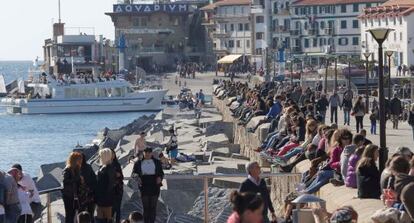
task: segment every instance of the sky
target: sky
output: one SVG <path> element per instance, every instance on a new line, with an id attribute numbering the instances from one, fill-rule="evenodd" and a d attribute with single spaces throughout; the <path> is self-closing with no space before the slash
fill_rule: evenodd
<path id="1" fill-rule="evenodd" d="M 0 61 L 9 60 L 33 60 L 38 56 L 43 59 L 43 51 L 42 47 L 45 39 L 51 38 L 52 34 L 52 22 L 58 22 L 58 0 L 0 0 L 0 6 L 1 10 L 0 17 Z M 110 17 L 103 13 L 112 11 L 112 6 L 117 0 L 61 0 L 62 22 L 66 23 L 66 27 L 95 27 L 95 35 L 104 35 L 105 38 L 114 39 L 114 28 Z"/>

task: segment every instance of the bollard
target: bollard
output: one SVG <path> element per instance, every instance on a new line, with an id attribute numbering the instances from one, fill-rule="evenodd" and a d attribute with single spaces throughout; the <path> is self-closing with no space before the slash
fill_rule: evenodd
<path id="1" fill-rule="evenodd" d="M 50 193 L 47 193 L 47 205 L 46 203 L 47 207 L 47 222 L 50 223 L 52 222 L 51 217 L 51 202 Z"/>

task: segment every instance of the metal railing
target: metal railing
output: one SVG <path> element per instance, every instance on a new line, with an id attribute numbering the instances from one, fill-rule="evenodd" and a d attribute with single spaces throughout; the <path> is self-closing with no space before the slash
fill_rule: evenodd
<path id="1" fill-rule="evenodd" d="M 226 178 L 245 178 L 248 176 L 245 174 L 213 174 L 185 175 L 175 174 L 173 175 L 165 175 L 164 178 L 166 180 L 203 180 L 204 204 L 204 222 L 206 223 L 210 222 L 209 213 L 209 206 L 208 208 L 209 200 L 209 195 L 208 191 L 209 187 L 209 179 Z M 40 195 L 46 194 L 47 196 L 46 206 L 47 214 L 47 221 L 48 223 L 52 222 L 51 198 L 50 194 L 54 192 L 62 191 L 62 187 L 56 187 L 58 188 L 53 188 L 45 190 L 39 191 Z M 261 176 L 263 178 L 280 177 L 295 176 L 301 175 L 298 173 L 262 173 Z M 133 179 L 133 177 L 125 177 L 124 180 L 128 180 Z M 172 213 L 169 213 L 168 218 L 170 222 Z"/>

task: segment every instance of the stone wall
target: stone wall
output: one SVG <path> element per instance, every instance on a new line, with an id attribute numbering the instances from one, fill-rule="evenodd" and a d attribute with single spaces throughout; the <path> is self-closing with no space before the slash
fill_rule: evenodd
<path id="1" fill-rule="evenodd" d="M 321 198 L 327 201 L 327 210 L 331 212 L 340 207 L 347 205 L 352 206 L 358 213 L 359 217 L 358 222 L 363 223 L 371 223 L 370 217 L 375 211 L 383 208 L 383 204 L 380 200 L 370 199 L 357 199 L 357 190 L 345 187 L 334 187 L 331 183 L 321 188 L 318 194 Z M 258 153 L 252 151 L 261 144 L 257 133 L 251 133 L 247 132 L 246 127 L 237 125 L 237 120 L 232 117 L 228 107 L 226 105 L 227 101 L 220 100 L 214 97 L 213 98 L 213 104 L 223 115 L 223 121 L 233 122 L 234 132 L 234 144 L 240 144 L 240 154 L 248 157 L 252 160 L 258 161 L 263 167 L 268 167 L 269 165 L 266 161 L 262 161 Z M 295 186 L 300 182 L 300 175 L 296 176 L 285 176 L 275 177 L 271 179 L 271 195 L 274 206 L 277 211 L 278 216 L 281 216 L 283 212 L 284 198 L 291 192 L 295 191 Z M 309 169 L 310 163 L 309 161 L 305 161 L 296 166 L 295 170 L 297 173 L 301 173 Z"/>

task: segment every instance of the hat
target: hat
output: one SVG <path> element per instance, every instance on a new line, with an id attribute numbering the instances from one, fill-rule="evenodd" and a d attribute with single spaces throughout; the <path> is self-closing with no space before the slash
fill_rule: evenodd
<path id="1" fill-rule="evenodd" d="M 153 152 L 153 149 L 150 147 L 146 147 L 144 150 L 144 152 Z"/>
<path id="2" fill-rule="evenodd" d="M 332 215 L 330 220 L 331 222 L 332 223 L 347 223 L 352 221 L 352 214 L 350 210 L 348 209 L 338 209 L 340 210 L 336 210 Z"/>
<path id="3" fill-rule="evenodd" d="M 401 155 L 413 156 L 413 154 L 409 148 L 407 147 L 405 147 L 401 146 L 403 147 L 398 147 L 397 150 L 396 154 Z"/>

